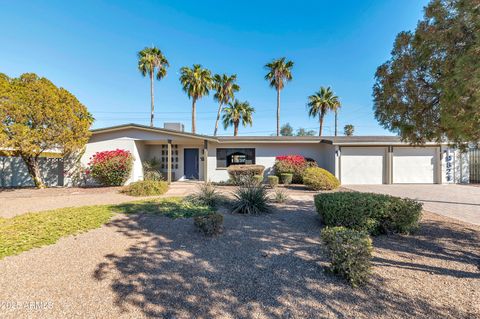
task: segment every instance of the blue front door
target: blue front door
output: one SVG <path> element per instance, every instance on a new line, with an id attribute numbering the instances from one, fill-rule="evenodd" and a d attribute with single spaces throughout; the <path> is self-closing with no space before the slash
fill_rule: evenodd
<path id="1" fill-rule="evenodd" d="M 189 148 L 185 148 L 184 151 L 184 172 L 185 178 L 190 179 L 199 179 L 199 149 L 195 148 L 193 149 Z"/>

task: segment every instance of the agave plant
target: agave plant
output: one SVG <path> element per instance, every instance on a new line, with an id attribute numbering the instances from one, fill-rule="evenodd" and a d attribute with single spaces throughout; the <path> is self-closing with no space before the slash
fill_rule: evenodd
<path id="1" fill-rule="evenodd" d="M 233 194 L 234 198 L 231 204 L 232 211 L 233 213 L 248 214 L 258 214 L 265 213 L 270 211 L 270 199 L 265 188 L 263 186 L 259 186 L 252 183 L 240 186 L 236 190 Z"/>

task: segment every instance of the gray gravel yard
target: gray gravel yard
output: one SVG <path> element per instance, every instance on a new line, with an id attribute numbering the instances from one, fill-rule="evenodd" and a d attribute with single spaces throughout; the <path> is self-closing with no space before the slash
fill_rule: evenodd
<path id="1" fill-rule="evenodd" d="M 110 223 L 101 228 L 73 237 L 64 238 L 54 245 L 36 249 L 0 260 L 0 301 L 24 303 L 30 301 L 51 302 L 51 307 L 35 310 L 0 308 L 0 318 L 69 318 L 73 317 L 128 318 L 156 317 L 163 318 L 436 318 L 480 318 L 480 254 L 479 250 L 480 228 L 426 212 L 422 224 L 422 230 L 414 236 L 377 237 L 374 242 L 375 250 L 373 281 L 364 288 L 354 289 L 321 269 L 327 263 L 319 241 L 320 224 L 311 200 L 294 201 L 270 214 L 259 216 L 242 216 L 225 212 L 225 232 L 217 238 L 206 238 L 194 231 L 192 219 L 173 219 L 149 215 L 116 216 Z"/>

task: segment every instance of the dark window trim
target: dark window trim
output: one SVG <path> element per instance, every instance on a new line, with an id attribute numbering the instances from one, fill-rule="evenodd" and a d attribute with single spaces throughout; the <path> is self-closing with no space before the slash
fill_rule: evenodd
<path id="1" fill-rule="evenodd" d="M 227 154 L 229 153 L 244 152 L 242 151 L 247 150 L 251 151 L 251 159 L 246 159 L 252 161 L 252 165 L 256 163 L 256 149 L 254 148 L 217 148 L 216 151 L 216 168 L 219 169 L 227 169 L 229 165 L 227 165 L 227 160 L 228 156 Z M 219 156 L 220 151 L 221 152 L 225 152 L 223 156 Z M 232 165 L 237 165 L 235 164 L 229 164 Z M 248 158 L 248 154 L 246 154 L 247 156 Z M 220 165 L 218 164 L 221 163 Z"/>

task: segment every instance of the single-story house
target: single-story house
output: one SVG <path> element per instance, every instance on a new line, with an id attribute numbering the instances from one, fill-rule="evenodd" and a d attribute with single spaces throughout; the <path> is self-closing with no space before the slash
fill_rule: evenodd
<path id="1" fill-rule="evenodd" d="M 463 154 L 442 144 L 428 143 L 421 147 L 414 147 L 401 141 L 397 136 L 353 136 L 349 137 L 309 136 L 298 137 L 282 136 L 210 136 L 184 132 L 182 124 L 166 123 L 164 128 L 151 127 L 135 124 L 128 124 L 97 129 L 92 130 L 92 135 L 81 160 L 86 165 L 92 155 L 100 151 L 119 149 L 129 150 L 135 159 L 131 176 L 128 183 L 143 179 L 142 162 L 156 157 L 161 163 L 161 168 L 168 180 L 200 180 L 218 182 L 228 180 L 227 166 L 238 164 L 259 164 L 265 166 L 265 175 L 273 174 L 273 166 L 277 155 L 297 154 L 314 159 L 319 165 L 332 173 L 344 184 L 438 183 L 457 183 L 470 181 L 467 162 L 467 154 Z"/>

